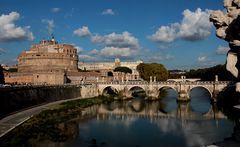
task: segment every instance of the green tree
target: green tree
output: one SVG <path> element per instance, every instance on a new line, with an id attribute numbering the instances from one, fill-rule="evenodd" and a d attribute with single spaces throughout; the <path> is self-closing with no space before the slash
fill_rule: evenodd
<path id="1" fill-rule="evenodd" d="M 5 83 L 3 70 L 4 70 L 2 66 L 0 64 L 0 84 L 4 84 Z"/>
<path id="2" fill-rule="evenodd" d="M 122 66 L 118 66 L 120 67 L 117 67 L 112 71 L 117 72 L 122 72 L 126 74 L 129 73 L 130 73 L 131 75 L 132 71 L 130 68 Z"/>
<path id="3" fill-rule="evenodd" d="M 222 81 L 224 81 L 235 80 L 235 79 L 231 74 L 231 73 L 226 70 L 226 66 L 225 64 L 223 65 L 217 65 L 212 67 L 200 69 L 195 69 L 197 70 L 192 69 L 188 72 L 185 74 L 187 78 L 199 78 L 204 81 L 214 81 L 215 79 L 215 75 L 218 75 L 218 79 Z"/>
<path id="4" fill-rule="evenodd" d="M 150 76 L 154 77 L 155 76 L 156 76 L 156 80 L 159 81 L 166 81 L 168 78 L 168 72 L 164 66 L 164 65 L 156 63 L 152 63 L 148 64 L 144 63 L 142 63 L 137 66 L 137 69 L 139 73 L 141 78 L 148 81 L 150 80 Z"/>

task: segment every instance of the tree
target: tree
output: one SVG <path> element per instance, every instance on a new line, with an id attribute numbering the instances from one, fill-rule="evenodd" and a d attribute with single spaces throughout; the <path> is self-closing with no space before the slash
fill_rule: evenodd
<path id="1" fill-rule="evenodd" d="M 117 72 L 122 72 L 126 74 L 129 73 L 130 73 L 131 75 L 132 71 L 130 68 L 122 66 L 118 66 L 120 67 L 117 67 L 112 71 Z"/>
<path id="2" fill-rule="evenodd" d="M 200 69 L 195 70 L 191 69 L 190 71 L 185 74 L 187 78 L 199 78 L 204 81 L 214 81 L 215 79 L 215 75 L 218 75 L 218 79 L 222 81 L 224 81 L 235 80 L 235 79 L 231 74 L 231 73 L 226 70 L 226 65 L 217 65 L 212 67 Z"/>
<path id="3" fill-rule="evenodd" d="M 5 83 L 3 70 L 4 70 L 2 66 L 0 64 L 0 84 L 4 84 Z"/>
<path id="4" fill-rule="evenodd" d="M 139 73 L 141 78 L 145 80 L 150 81 L 150 76 L 154 77 L 155 76 L 157 81 L 166 81 L 168 78 L 168 72 L 164 66 L 164 65 L 156 63 L 152 63 L 148 64 L 144 63 L 142 63 L 137 66 L 137 69 Z"/>

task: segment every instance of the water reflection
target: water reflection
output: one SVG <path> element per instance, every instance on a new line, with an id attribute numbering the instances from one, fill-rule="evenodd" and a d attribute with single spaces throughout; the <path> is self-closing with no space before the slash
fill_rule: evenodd
<path id="1" fill-rule="evenodd" d="M 127 101 L 115 101 L 111 103 L 98 105 L 87 108 L 82 112 L 81 119 L 76 120 L 78 135 L 74 135 L 73 139 L 60 145 L 67 146 L 88 146 L 109 147 L 124 146 L 128 147 L 133 146 L 137 147 L 162 146 L 179 146 L 188 147 L 203 146 L 224 140 L 224 138 L 231 136 L 234 124 L 230 121 L 227 118 L 221 111 L 219 111 L 215 105 L 211 105 L 209 100 L 210 98 L 207 92 L 201 89 L 193 89 L 190 94 L 191 98 L 190 102 L 181 103 L 176 101 L 177 95 L 175 91 L 171 89 L 167 89 L 161 96 L 159 101 L 146 101 L 143 99 L 136 97 L 134 99 Z"/>
<path id="2" fill-rule="evenodd" d="M 149 102 L 139 99 L 134 99 L 130 101 L 116 101 L 108 105 L 104 104 L 100 105 L 96 114 L 98 116 L 90 120 L 81 121 L 79 124 L 79 130 L 80 134 L 79 138 L 67 145 L 76 146 L 90 146 L 92 138 L 96 139 L 96 145 L 101 146 L 115 147 L 116 146 L 183 146 L 185 147 L 200 146 L 213 143 L 213 142 L 222 140 L 226 137 L 231 135 L 233 124 L 229 121 L 226 118 L 220 111 L 213 111 L 213 107 L 209 107 L 209 112 L 203 114 L 192 111 L 190 103 L 177 103 L 177 109 L 169 113 L 159 111 L 168 106 L 163 105 L 161 101 L 155 102 Z"/>
<path id="3" fill-rule="evenodd" d="M 174 111 L 168 112 L 164 110 L 169 106 L 165 104 L 164 104 L 160 101 L 150 102 L 139 99 L 132 99 L 134 100 L 126 101 L 116 101 L 110 104 L 104 104 L 100 105 L 98 111 L 98 115 L 119 115 L 119 116 L 123 115 L 128 116 L 149 117 L 154 118 L 154 117 L 165 118 L 178 118 L 194 120 L 207 119 L 226 119 L 226 117 L 222 112 L 217 110 L 215 106 L 209 105 L 208 111 L 204 113 L 193 111 L 192 106 L 189 104 L 192 102 L 181 102 L 183 103 L 177 102 L 177 107 Z"/>
<path id="4" fill-rule="evenodd" d="M 196 112 L 205 113 L 209 111 L 209 108 L 211 104 L 210 103 L 211 96 L 209 92 L 204 88 L 197 87 L 199 88 L 193 88 L 190 93 L 191 104 L 190 104 L 192 108 L 192 110 Z"/>

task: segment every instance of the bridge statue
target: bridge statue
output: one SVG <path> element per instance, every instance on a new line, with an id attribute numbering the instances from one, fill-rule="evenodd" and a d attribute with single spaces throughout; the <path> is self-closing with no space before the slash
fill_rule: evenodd
<path id="1" fill-rule="evenodd" d="M 240 44 L 240 0 L 224 0 L 224 7 L 226 8 L 226 12 L 220 11 L 221 10 L 215 11 L 213 11 L 210 16 L 210 20 L 214 25 L 216 29 L 216 36 L 228 42 L 229 44 L 230 49 L 227 55 L 227 60 L 226 69 L 231 72 L 232 75 L 237 78 L 236 89 L 237 92 L 240 92 L 240 72 Z"/>

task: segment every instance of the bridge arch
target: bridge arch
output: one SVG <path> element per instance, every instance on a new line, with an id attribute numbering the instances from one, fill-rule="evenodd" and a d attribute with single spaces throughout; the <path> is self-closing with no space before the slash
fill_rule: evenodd
<path id="1" fill-rule="evenodd" d="M 145 87 L 144 87 L 140 85 L 135 85 L 128 88 L 128 93 L 131 97 L 135 97 L 133 95 L 134 91 L 139 92 L 144 92 L 146 96 L 146 91 Z"/>
<path id="2" fill-rule="evenodd" d="M 178 93 L 178 90 L 174 87 L 169 85 L 165 85 L 160 87 L 159 86 L 158 91 L 160 91 L 164 89 L 172 89 Z"/>
<path id="3" fill-rule="evenodd" d="M 207 90 L 210 95 L 210 98 L 213 98 L 213 94 L 211 90 L 209 90 L 211 89 L 207 87 L 202 85 L 197 85 L 195 86 L 190 88 L 188 92 L 189 96 L 190 95 L 191 91 L 196 88 L 202 88 L 206 90 L 206 92 Z"/>
<path id="4" fill-rule="evenodd" d="M 103 88 L 101 92 L 101 95 L 103 95 L 110 94 L 108 95 L 114 94 L 118 94 L 119 92 L 115 87 L 111 86 L 107 86 Z"/>
<path id="5" fill-rule="evenodd" d="M 158 97 L 159 99 L 161 95 L 163 91 L 163 90 L 170 89 L 174 90 L 174 93 L 175 91 L 178 96 L 178 92 L 176 88 L 172 86 L 166 85 L 163 86 L 158 88 Z"/>

